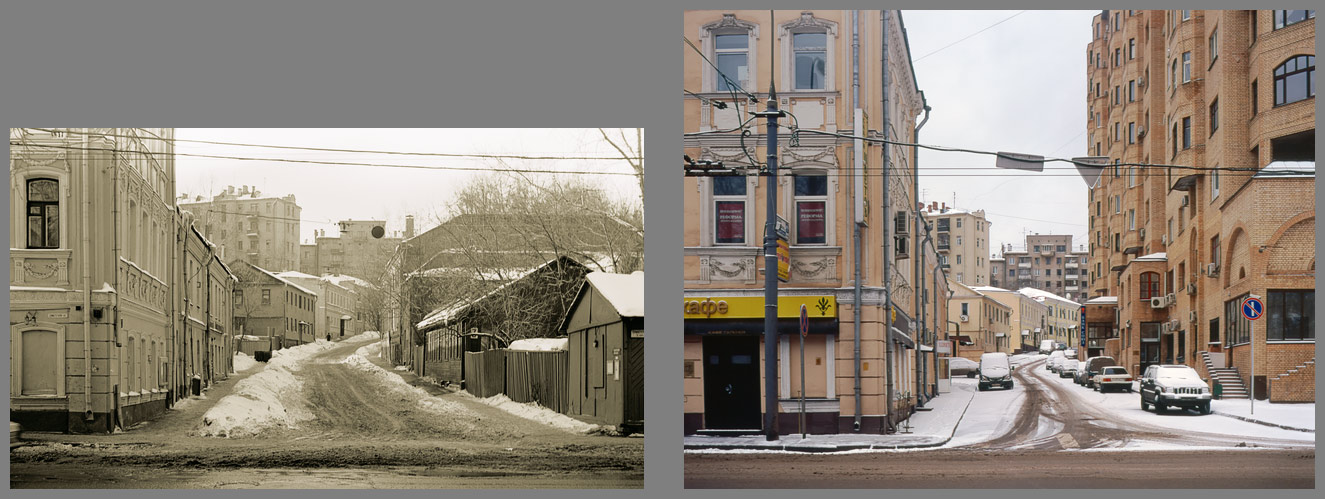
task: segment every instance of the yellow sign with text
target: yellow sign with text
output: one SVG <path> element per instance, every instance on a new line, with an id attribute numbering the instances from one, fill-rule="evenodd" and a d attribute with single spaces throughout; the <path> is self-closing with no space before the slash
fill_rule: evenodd
<path id="1" fill-rule="evenodd" d="M 738 319 L 763 318 L 765 313 L 763 297 L 710 297 L 706 298 L 686 298 L 684 307 L 686 319 Z M 799 318 L 800 305 L 805 305 L 810 318 L 837 318 L 837 304 L 834 296 L 779 296 L 778 301 L 778 318 Z"/>

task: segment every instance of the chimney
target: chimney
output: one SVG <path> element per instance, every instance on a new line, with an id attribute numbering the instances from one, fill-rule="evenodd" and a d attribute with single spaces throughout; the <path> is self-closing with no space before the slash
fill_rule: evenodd
<path id="1" fill-rule="evenodd" d="M 411 215 L 406 215 L 405 220 L 405 238 L 410 238 L 414 237 L 414 217 Z"/>

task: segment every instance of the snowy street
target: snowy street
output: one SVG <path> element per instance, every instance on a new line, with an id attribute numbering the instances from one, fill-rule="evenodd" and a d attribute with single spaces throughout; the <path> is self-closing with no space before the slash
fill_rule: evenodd
<path id="1" fill-rule="evenodd" d="M 122 433 L 104 436 L 31 433 L 25 436 L 36 443 L 15 449 L 11 455 L 11 487 L 170 488 L 402 488 L 503 487 L 633 488 L 642 486 L 643 438 L 599 435 L 592 426 L 545 409 L 496 398 L 486 401 L 424 382 L 407 372 L 396 372 L 375 354 L 380 345 L 372 332 L 337 343 L 319 342 L 283 351 L 269 363 L 258 363 L 210 389 L 204 399 L 192 399 L 162 417 Z"/>

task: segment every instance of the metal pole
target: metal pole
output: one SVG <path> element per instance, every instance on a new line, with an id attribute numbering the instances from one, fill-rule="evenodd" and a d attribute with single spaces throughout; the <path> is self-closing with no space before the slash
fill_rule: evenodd
<path id="1" fill-rule="evenodd" d="M 1249 328 L 1251 332 L 1250 342 L 1251 348 L 1251 359 L 1249 380 L 1250 382 L 1250 414 L 1254 415 L 1255 385 L 1255 349 L 1254 326 L 1254 322 L 1249 321 Z M 1246 302 L 1244 300 L 1244 308 Z"/>
<path id="2" fill-rule="evenodd" d="M 800 426 L 802 435 L 802 439 L 806 439 L 806 423 L 805 419 L 806 415 L 805 388 L 805 374 L 806 368 L 804 351 L 806 335 L 802 335 L 799 340 L 800 350 Z"/>
<path id="3" fill-rule="evenodd" d="M 778 262 L 776 232 L 777 210 L 777 156 L 778 110 L 774 84 L 770 83 L 770 93 L 767 103 L 766 115 L 767 121 L 767 138 L 766 149 L 768 165 L 766 175 L 766 218 L 764 240 L 765 272 L 765 310 L 764 333 L 765 375 L 765 403 L 764 426 L 767 440 L 773 441 L 778 439 L 777 427 L 778 395 L 777 332 Z"/>
<path id="4" fill-rule="evenodd" d="M 890 432 L 892 428 L 893 410 L 893 372 L 895 368 L 892 347 L 891 329 L 892 325 L 891 276 L 892 269 L 890 264 L 893 256 L 890 250 L 890 241 L 892 220 L 889 212 L 890 170 L 888 145 L 884 143 L 882 158 L 882 204 L 881 217 L 883 221 L 883 245 L 882 249 L 884 301 L 883 318 L 883 334 L 885 350 L 885 375 L 886 379 L 885 408 L 885 431 Z M 885 138 L 888 138 L 888 84 L 888 21 L 887 10 L 881 12 L 882 64 L 881 89 L 883 89 L 881 130 Z"/>

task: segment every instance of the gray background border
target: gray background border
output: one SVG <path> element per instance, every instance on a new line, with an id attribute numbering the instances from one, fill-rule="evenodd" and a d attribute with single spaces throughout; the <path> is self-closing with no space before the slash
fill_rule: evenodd
<path id="1" fill-rule="evenodd" d="M 681 315 L 666 312 L 681 294 L 681 177 L 675 155 L 680 149 L 681 15 L 682 9 L 749 8 L 1065 8 L 1062 2 L 1007 0 L 994 3 L 916 1 L 880 2 L 625 2 L 605 0 L 528 2 L 322 2 L 310 0 L 274 2 L 212 2 L 192 6 L 162 1 L 87 2 L 81 1 L 8 3 L 0 20 L 0 65 L 4 72 L 0 112 L 9 126 L 352 127 L 644 127 L 646 131 L 646 244 L 651 333 L 646 356 L 647 430 L 645 491 L 474 491 L 463 495 L 541 497 L 804 497 L 800 491 L 683 491 L 679 375 Z M 945 497 L 977 493 L 984 499 L 1051 496 L 1049 491 L 832 491 L 827 496 L 912 496 Z M 282 497 L 359 497 L 355 491 L 280 491 Z M 1248 2 L 1165 2 L 1164 7 L 1236 8 Z M 1244 497 L 1245 491 L 1166 491 L 1180 497 Z M 96 491 L 99 497 L 176 496 L 172 491 Z M 1052 496 L 1093 497 L 1142 495 L 1125 491 L 1059 491 Z M 1308 497 L 1307 491 L 1256 491 L 1259 497 Z M 188 491 L 188 496 L 256 495 L 252 492 Z M 1074 8 L 1142 7 L 1074 2 Z M 385 491 L 384 495 L 432 496 L 428 491 Z M 67 495 L 71 493 L 20 491 L 25 495 Z"/>

